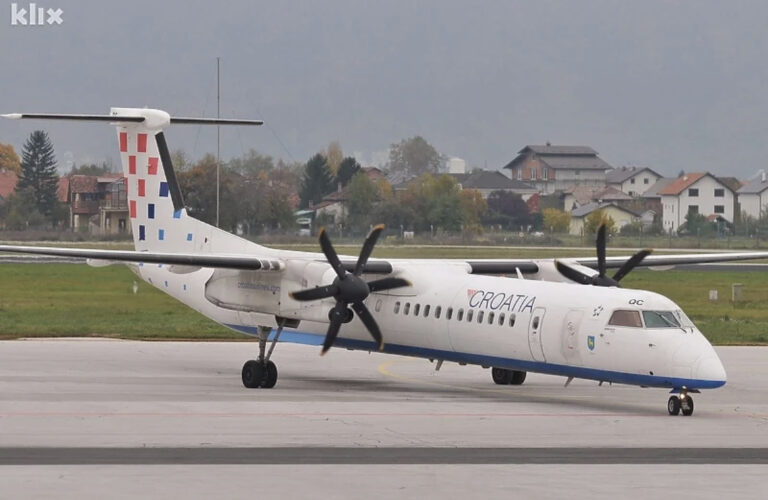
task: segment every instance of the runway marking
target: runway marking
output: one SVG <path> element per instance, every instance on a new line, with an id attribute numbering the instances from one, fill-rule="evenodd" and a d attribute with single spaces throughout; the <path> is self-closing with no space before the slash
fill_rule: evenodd
<path id="1" fill-rule="evenodd" d="M 768 448 L 664 448 L 564 447 L 554 448 L 400 447 L 253 447 L 231 448 L 222 447 L 180 448 L 121 448 L 0 447 L 0 465 L 92 465 L 237 464 L 300 465 L 356 464 L 610 464 L 768 464 Z"/>

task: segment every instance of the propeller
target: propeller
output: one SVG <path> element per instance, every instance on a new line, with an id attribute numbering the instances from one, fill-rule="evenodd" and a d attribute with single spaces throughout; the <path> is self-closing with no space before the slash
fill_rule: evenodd
<path id="1" fill-rule="evenodd" d="M 618 282 L 622 279 L 648 256 L 653 252 L 649 249 L 643 249 L 631 256 L 612 277 L 606 276 L 606 227 L 603 222 L 598 229 L 596 241 L 596 247 L 598 274 L 594 276 L 589 275 L 571 267 L 560 261 L 556 261 L 555 265 L 558 271 L 568 279 L 580 284 L 586 285 L 614 287 L 620 286 Z"/>
<path id="2" fill-rule="evenodd" d="M 377 225 L 365 240 L 353 272 L 348 272 L 342 264 L 324 228 L 319 230 L 319 240 L 321 248 L 327 260 L 337 275 L 332 284 L 290 293 L 291 298 L 298 301 L 313 301 L 332 297 L 336 299 L 336 303 L 329 313 L 329 327 L 323 345 L 321 355 L 326 353 L 333 344 L 343 323 L 349 322 L 352 318 L 352 310 L 356 314 L 378 345 L 380 351 L 384 346 L 382 334 L 375 320 L 363 301 L 372 293 L 412 285 L 406 279 L 389 277 L 367 282 L 360 277 L 366 264 L 385 225 Z"/>

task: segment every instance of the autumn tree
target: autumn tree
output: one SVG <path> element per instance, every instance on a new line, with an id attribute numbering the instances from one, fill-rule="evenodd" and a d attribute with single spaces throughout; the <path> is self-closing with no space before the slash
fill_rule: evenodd
<path id="1" fill-rule="evenodd" d="M 433 146 L 420 136 L 415 136 L 408 139 L 404 139 L 390 147 L 388 168 L 392 171 L 397 172 L 403 172 L 409 176 L 418 176 L 426 173 L 435 174 L 439 171 L 442 160 L 440 155 Z"/>
<path id="2" fill-rule="evenodd" d="M 41 130 L 33 132 L 25 143 L 22 151 L 21 174 L 15 190 L 20 191 L 30 189 L 35 201 L 35 205 L 39 212 L 46 216 L 52 215 L 56 208 L 57 196 L 58 175 L 56 169 L 56 161 L 53 146 L 47 134 Z"/>
<path id="3" fill-rule="evenodd" d="M 552 208 L 547 208 L 542 211 L 543 219 L 543 224 L 545 229 L 555 233 L 563 233 L 568 231 L 570 226 L 571 218 L 570 214 L 558 209 Z"/>
<path id="4" fill-rule="evenodd" d="M 344 159 L 343 151 L 339 142 L 337 141 L 332 141 L 328 146 L 326 152 L 327 167 L 330 173 L 335 176 L 338 174 L 339 168 Z"/>
<path id="5" fill-rule="evenodd" d="M 324 197 L 336 190 L 334 180 L 327 167 L 327 160 L 322 154 L 318 153 L 311 157 L 305 165 L 301 184 L 300 195 L 300 207 L 307 208 L 311 203 L 316 204 Z"/>
<path id="6" fill-rule="evenodd" d="M 488 205 L 478 190 L 472 189 L 463 189 L 459 194 L 462 213 L 462 218 L 465 232 L 477 234 L 482 232 L 482 226 L 481 221 L 488 211 Z"/>
<path id="7" fill-rule="evenodd" d="M 187 209 L 192 216 L 210 224 L 216 224 L 216 179 L 217 161 L 214 155 L 206 154 L 203 158 L 184 171 L 178 172 L 177 177 Z M 238 217 L 237 197 L 233 194 L 236 181 L 232 171 L 226 168 L 221 168 L 220 175 L 220 196 L 219 219 L 220 226 L 231 230 L 235 229 Z"/>
<path id="8" fill-rule="evenodd" d="M 414 229 L 423 230 L 440 229 L 452 232 L 459 231 L 464 223 L 460 194 L 460 189 L 456 181 L 453 177 L 445 175 L 438 175 L 424 174 L 409 183 L 401 197 L 401 202 L 413 211 L 415 217 L 410 226 Z"/>
<path id="9" fill-rule="evenodd" d="M 21 165 L 19 156 L 15 151 L 12 145 L 8 144 L 0 143 L 0 173 L 4 170 L 15 172 L 17 175 L 21 174 Z"/>

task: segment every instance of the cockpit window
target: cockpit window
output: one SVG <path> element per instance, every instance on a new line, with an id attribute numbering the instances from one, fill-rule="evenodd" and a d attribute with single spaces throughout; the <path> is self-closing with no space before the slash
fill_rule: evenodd
<path id="1" fill-rule="evenodd" d="M 627 310 L 617 310 L 612 315 L 609 321 L 609 325 L 618 326 L 642 328 L 642 323 L 639 311 Z"/>
<path id="2" fill-rule="evenodd" d="M 671 311 L 643 311 L 643 318 L 645 322 L 646 328 L 681 328 L 680 322 L 675 314 Z"/>

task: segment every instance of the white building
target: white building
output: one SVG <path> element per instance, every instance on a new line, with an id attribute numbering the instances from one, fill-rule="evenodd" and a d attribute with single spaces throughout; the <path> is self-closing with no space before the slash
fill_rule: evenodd
<path id="1" fill-rule="evenodd" d="M 460 158 L 456 157 L 452 157 L 446 161 L 446 173 L 451 174 L 466 174 L 466 161 Z"/>
<path id="2" fill-rule="evenodd" d="M 610 171 L 606 175 L 606 182 L 609 187 L 615 188 L 631 196 L 637 196 L 641 195 L 658 181 L 662 176 L 651 169 L 646 167 L 628 167 L 624 166 Z"/>
<path id="3" fill-rule="evenodd" d="M 748 183 L 738 190 L 737 194 L 741 212 L 755 219 L 759 219 L 765 213 L 768 208 L 768 179 L 765 172 L 761 172 L 759 176 Z"/>
<path id="4" fill-rule="evenodd" d="M 664 231 L 677 231 L 686 221 L 686 215 L 690 212 L 702 214 L 706 217 L 719 216 L 733 223 L 735 202 L 735 193 L 733 189 L 719 179 L 708 173 L 704 173 L 692 173 L 686 174 L 671 182 L 660 191 L 663 214 L 662 222 Z"/>

